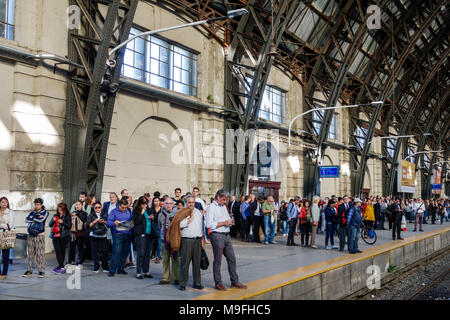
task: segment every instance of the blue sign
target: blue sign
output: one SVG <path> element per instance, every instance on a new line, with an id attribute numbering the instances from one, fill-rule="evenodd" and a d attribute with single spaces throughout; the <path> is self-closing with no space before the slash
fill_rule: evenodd
<path id="1" fill-rule="evenodd" d="M 320 174 L 320 178 L 338 178 L 340 175 L 340 167 L 338 166 L 320 166 L 319 169 Z"/>
<path id="2" fill-rule="evenodd" d="M 442 189 L 442 185 L 440 184 L 431 184 L 432 190 L 440 190 Z"/>

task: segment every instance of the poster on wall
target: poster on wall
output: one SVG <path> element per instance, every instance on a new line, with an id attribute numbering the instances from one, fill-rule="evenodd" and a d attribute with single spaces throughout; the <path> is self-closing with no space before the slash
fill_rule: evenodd
<path id="1" fill-rule="evenodd" d="M 442 185 L 441 184 L 441 176 L 442 172 L 443 171 L 434 169 L 433 171 L 431 183 L 432 185 L 432 194 L 441 194 Z"/>
<path id="2" fill-rule="evenodd" d="M 399 160 L 398 165 L 398 180 L 397 178 L 398 184 L 398 192 L 405 193 L 414 193 L 415 191 L 415 164 L 404 160 Z"/>

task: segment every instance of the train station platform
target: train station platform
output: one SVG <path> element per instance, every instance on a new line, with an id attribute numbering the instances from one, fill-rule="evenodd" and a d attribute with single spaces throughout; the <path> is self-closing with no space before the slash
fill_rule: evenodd
<path id="1" fill-rule="evenodd" d="M 109 299 L 146 299 L 151 300 L 220 299 L 340 299 L 364 288 L 368 277 L 367 268 L 372 264 L 380 267 L 382 280 L 390 274 L 390 269 L 397 267 L 403 268 L 447 248 L 450 244 L 450 223 L 444 221 L 444 225 L 424 225 L 425 232 L 412 232 L 413 225 L 407 224 L 408 231 L 401 233 L 405 240 L 392 240 L 390 230 L 377 230 L 378 241 L 372 247 L 360 240 L 359 245 L 363 253 L 353 255 L 335 250 L 325 250 L 323 234 L 319 234 L 316 241 L 319 249 L 286 246 L 286 237 L 280 236 L 276 237 L 277 245 L 267 245 L 241 242 L 233 239 L 233 244 L 237 260 L 237 269 L 240 281 L 248 285 L 247 290 L 231 289 L 223 292 L 215 291 L 212 273 L 212 247 L 206 244 L 206 250 L 210 259 L 210 268 L 202 273 L 202 283 L 206 289 L 201 290 L 193 289 L 191 273 L 186 291 L 180 291 L 174 284 L 158 285 L 162 275 L 162 264 L 151 263 L 150 271 L 154 278 L 141 280 L 135 279 L 135 268 L 127 269 L 129 275 L 120 275 L 110 278 L 104 273 L 95 274 L 91 272 L 92 264 L 86 263 L 81 272 L 80 289 L 69 289 L 66 282 L 70 275 L 55 275 L 50 272 L 57 265 L 53 254 L 47 255 L 46 266 L 46 278 L 40 279 L 36 274 L 29 278 L 21 277 L 27 268 L 26 260 L 14 261 L 6 280 L 0 281 L 0 299 Z M 226 262 L 223 258 L 222 267 L 222 276 L 226 287 L 230 286 Z M 296 236 L 296 243 L 300 243 L 300 239 Z"/>

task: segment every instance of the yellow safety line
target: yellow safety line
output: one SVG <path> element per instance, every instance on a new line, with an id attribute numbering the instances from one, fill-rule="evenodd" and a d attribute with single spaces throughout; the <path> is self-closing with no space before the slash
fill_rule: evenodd
<path id="1" fill-rule="evenodd" d="M 427 233 L 410 237 L 399 243 L 394 245 L 390 242 L 365 251 L 361 257 L 355 258 L 347 261 L 318 271 L 271 287 L 241 296 L 242 289 L 228 289 L 226 292 L 218 291 L 193 298 L 193 300 L 220 299 L 230 300 L 231 299 L 241 300 L 250 298 L 279 288 L 314 276 L 323 273 L 339 268 L 346 265 L 371 258 L 384 253 L 404 246 L 448 232 L 450 227 L 444 227 Z M 348 254 L 344 256 L 331 259 L 295 269 L 286 271 L 279 274 L 270 276 L 247 283 L 249 286 L 258 285 L 265 282 L 270 282 L 281 277 L 288 277 L 295 274 L 307 271 L 309 269 L 313 269 L 328 262 L 332 263 L 341 260 L 346 260 L 351 256 Z M 374 254 L 370 252 L 375 251 Z"/>

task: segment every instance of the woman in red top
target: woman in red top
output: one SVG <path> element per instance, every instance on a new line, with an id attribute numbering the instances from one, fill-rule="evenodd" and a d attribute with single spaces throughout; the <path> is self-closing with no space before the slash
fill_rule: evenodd
<path id="1" fill-rule="evenodd" d="M 302 206 L 299 216 L 300 220 L 301 239 L 301 243 L 302 247 L 306 247 L 310 246 L 308 242 L 309 242 L 309 238 L 311 230 L 311 225 L 310 221 L 311 217 L 310 207 L 310 203 L 307 199 Z"/>
<path id="2" fill-rule="evenodd" d="M 49 223 L 49 227 L 51 227 L 52 236 L 52 240 L 58 264 L 58 266 L 51 271 L 56 274 L 65 274 L 64 261 L 65 257 L 66 247 L 70 240 L 71 235 L 70 231 L 72 226 L 71 217 L 67 205 L 64 203 L 59 203 L 57 207 L 57 211 Z"/>

